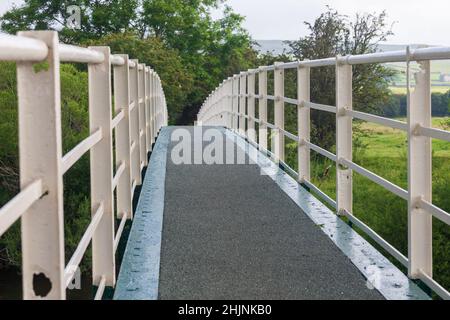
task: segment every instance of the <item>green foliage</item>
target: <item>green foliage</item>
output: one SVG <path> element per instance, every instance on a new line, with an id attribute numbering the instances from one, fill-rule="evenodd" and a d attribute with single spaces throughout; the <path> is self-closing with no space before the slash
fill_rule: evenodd
<path id="1" fill-rule="evenodd" d="M 159 38 L 151 37 L 144 39 L 139 38 L 136 34 L 130 33 L 120 33 L 106 36 L 98 40 L 90 41 L 86 44 L 93 45 L 111 46 L 111 52 L 118 53 L 128 54 L 130 58 L 138 59 L 140 63 L 144 63 L 150 66 L 157 72 L 161 79 L 167 101 L 169 114 L 169 121 L 172 125 L 179 117 L 183 111 L 184 106 L 188 103 L 188 95 L 194 90 L 193 85 L 194 81 L 191 74 L 178 54 L 176 50 L 168 48 L 166 44 Z"/>
<path id="2" fill-rule="evenodd" d="M 1 21 L 0 28 L 9 33 L 15 33 L 21 30 L 59 30 L 61 39 L 65 42 L 70 43 L 79 43 L 88 39 L 96 39 L 107 34 L 132 30 L 136 23 L 138 16 L 139 0 L 39 0 L 25 0 L 23 5 L 10 10 L 1 17 Z M 70 15 L 67 10 L 70 5 L 76 5 L 80 7 L 81 11 L 81 30 L 73 30 L 67 27 L 67 20 Z"/>
<path id="3" fill-rule="evenodd" d="M 213 20 L 210 13 L 211 8 L 216 8 L 221 1 L 213 0 L 148 0 L 143 2 L 142 22 L 147 27 L 146 32 L 161 38 L 171 48 L 178 50 L 180 57 L 194 79 L 194 89 L 188 94 L 188 102 L 185 107 L 183 117 L 177 122 L 182 123 L 192 123 L 200 106 L 209 93 L 225 78 L 253 66 L 256 60 L 256 54 L 251 46 L 252 42 L 249 35 L 242 27 L 243 17 L 233 12 L 230 8 L 226 7 L 222 18 L 218 20 Z"/>
<path id="4" fill-rule="evenodd" d="M 392 94 L 388 101 L 383 107 L 376 111 L 377 114 L 388 117 L 406 117 L 407 113 L 407 98 L 406 94 Z M 431 96 L 432 106 L 432 116 L 435 117 L 449 116 L 450 114 L 449 106 L 450 96 L 450 89 L 446 92 L 441 93 L 439 92 L 432 92 Z"/>
<path id="5" fill-rule="evenodd" d="M 78 44 L 95 43 L 101 45 L 110 44 L 114 52 L 128 53 L 132 58 L 136 58 L 154 67 L 160 75 L 165 89 L 171 122 L 183 124 L 192 123 L 202 103 L 209 93 L 225 78 L 253 66 L 256 59 L 256 53 L 252 48 L 252 43 L 247 31 L 242 28 L 243 17 L 233 12 L 230 7 L 225 7 L 222 18 L 214 20 L 209 12 L 225 1 L 217 0 L 77 0 L 72 1 L 56 0 L 26 0 L 23 5 L 8 12 L 1 18 L 0 28 L 4 31 L 11 33 L 27 29 L 45 30 L 50 29 L 59 30 L 62 42 Z M 67 27 L 68 14 L 66 9 L 70 5 L 78 5 L 81 9 L 81 30 L 72 30 Z"/>

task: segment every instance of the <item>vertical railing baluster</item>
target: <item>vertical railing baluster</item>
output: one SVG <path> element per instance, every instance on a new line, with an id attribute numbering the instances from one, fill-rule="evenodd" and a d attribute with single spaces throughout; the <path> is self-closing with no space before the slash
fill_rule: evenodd
<path id="1" fill-rule="evenodd" d="M 124 111 L 124 118 L 118 124 L 115 130 L 116 161 L 119 166 L 122 162 L 125 166 L 124 171 L 119 179 L 116 191 L 117 193 L 117 218 L 121 219 L 124 214 L 127 215 L 127 219 L 131 219 L 133 214 L 132 209 L 132 198 L 131 189 L 132 185 L 131 168 L 130 135 L 130 114 L 129 107 L 131 102 L 130 98 L 129 75 L 129 60 L 128 55 L 122 55 L 121 56 L 124 60 L 124 65 L 114 67 L 114 94 L 115 108 L 116 112 Z"/>
<path id="2" fill-rule="evenodd" d="M 226 112 L 227 122 L 227 128 L 231 130 L 232 128 L 232 93 L 233 89 L 232 84 L 233 84 L 232 80 L 232 76 L 227 79 L 226 100 L 226 108 L 227 114 Z"/>
<path id="3" fill-rule="evenodd" d="M 17 33 L 19 36 L 39 39 L 47 45 L 49 51 L 46 60 L 42 62 L 43 69 L 36 69 L 36 63 L 17 61 L 18 107 L 19 134 L 20 185 L 22 189 L 39 178 L 46 193 L 40 200 L 27 210 L 21 218 L 22 247 L 23 299 L 65 299 L 66 295 L 64 276 L 65 261 L 64 256 L 64 227 L 62 170 L 61 166 L 62 150 L 61 124 L 59 44 L 57 31 L 29 31 Z M 51 285 L 50 290 L 45 297 L 37 296 L 34 289 L 34 276 L 43 274 L 49 281 Z"/>
<path id="4" fill-rule="evenodd" d="M 145 70 L 145 119 L 146 141 L 146 147 L 147 155 L 151 150 L 151 142 L 150 121 L 150 69 L 146 65 Z"/>
<path id="5" fill-rule="evenodd" d="M 284 135 L 280 130 L 280 129 L 284 130 L 284 69 L 276 67 L 283 62 L 275 62 L 274 79 L 274 94 L 275 98 L 274 109 L 274 123 L 277 128 L 274 133 L 273 137 L 274 141 L 274 154 L 276 158 L 276 161 L 285 161 L 285 139 Z"/>
<path id="6" fill-rule="evenodd" d="M 222 87 L 221 98 L 221 111 L 220 109 L 221 115 L 221 125 L 225 127 L 227 126 L 227 115 L 225 112 L 227 108 L 227 96 L 226 98 L 227 92 L 227 83 L 225 79 Z"/>
<path id="7" fill-rule="evenodd" d="M 155 99 L 156 95 L 155 84 L 156 80 L 155 79 L 155 73 L 152 69 L 151 71 L 151 125 L 152 139 L 152 143 L 154 143 L 156 139 L 155 130 L 156 123 L 155 120 L 155 115 L 156 103 Z"/>
<path id="8" fill-rule="evenodd" d="M 246 96 L 245 98 L 246 90 L 246 77 L 245 72 L 241 72 L 239 79 L 239 92 L 240 96 L 239 103 L 239 133 L 244 136 L 245 136 L 246 131 L 245 130 L 245 120 L 246 120 L 244 116 L 246 112 Z"/>
<path id="9" fill-rule="evenodd" d="M 159 125 L 160 121 L 159 117 L 160 109 L 160 99 L 159 86 L 159 82 L 158 75 L 155 75 L 156 79 L 156 107 L 155 114 L 156 128 L 155 126 L 156 131 L 155 135 L 158 135 L 159 129 Z"/>
<path id="10" fill-rule="evenodd" d="M 239 124 L 239 115 L 238 117 L 239 109 L 239 79 L 238 75 L 234 75 L 233 78 L 233 96 L 232 100 L 233 106 L 232 104 L 233 114 L 233 128 L 234 132 L 238 132 Z"/>
<path id="11" fill-rule="evenodd" d="M 159 133 L 161 126 L 161 108 L 162 110 L 161 100 L 160 81 L 158 74 L 157 76 L 157 122 L 158 120 L 157 129 L 157 133 Z"/>
<path id="12" fill-rule="evenodd" d="M 140 161 L 139 159 L 140 166 L 140 170 L 147 165 L 146 148 L 146 139 L 145 134 L 146 136 L 145 123 L 145 64 L 139 64 L 138 73 L 138 97 L 139 105 L 138 103 L 139 111 L 139 134 L 140 156 Z"/>
<path id="13" fill-rule="evenodd" d="M 133 147 L 131 151 L 131 155 L 132 179 L 134 185 L 141 185 L 140 158 L 140 144 L 139 133 L 140 129 L 139 124 L 139 106 L 138 71 L 138 60 L 134 59 L 130 61 L 132 61 L 136 65 L 132 68 L 131 68 L 129 73 L 130 79 L 130 96 L 131 100 L 134 105 L 133 109 L 130 112 L 130 128 L 131 144 Z"/>
<path id="14" fill-rule="evenodd" d="M 103 53 L 105 60 L 100 64 L 91 64 L 88 66 L 89 88 L 89 116 L 90 130 L 91 134 L 100 128 L 102 132 L 102 138 L 90 151 L 91 200 L 91 211 L 93 216 L 97 211 L 99 206 L 103 205 L 103 214 L 92 238 L 92 262 L 93 284 L 98 286 L 102 277 L 106 277 L 106 286 L 115 286 L 115 261 L 114 238 L 114 222 L 115 218 L 113 200 L 113 167 L 112 132 L 111 123 L 112 117 L 111 78 L 110 47 L 89 47 L 93 50 Z"/>
<path id="15" fill-rule="evenodd" d="M 298 179 L 301 184 L 306 180 L 310 182 L 310 149 L 303 141 L 310 141 L 310 110 L 309 106 L 305 106 L 303 102 L 310 102 L 310 68 L 299 66 L 297 72 L 297 97 L 299 105 L 297 109 L 298 125 L 298 135 L 299 139 L 298 148 Z"/>
<path id="16" fill-rule="evenodd" d="M 258 117 L 260 121 L 258 138 L 259 146 L 263 149 L 267 149 L 267 124 L 266 126 L 267 120 L 267 72 L 264 67 L 259 67 L 258 84 L 258 94 L 259 96 Z"/>
<path id="17" fill-rule="evenodd" d="M 352 170 L 339 164 L 342 158 L 352 162 L 352 117 L 346 114 L 345 110 L 352 110 L 352 66 L 346 63 L 342 63 L 337 56 L 336 67 L 336 108 L 336 154 L 337 158 L 336 165 L 336 192 L 337 212 L 340 214 L 346 211 L 351 214 L 352 212 Z"/>
<path id="18" fill-rule="evenodd" d="M 432 260 L 432 216 L 418 205 L 421 199 L 432 202 L 432 142 L 431 138 L 418 134 L 417 129 L 419 125 L 426 127 L 432 127 L 431 106 L 431 90 L 430 61 L 421 61 L 419 64 L 421 70 L 414 72 L 415 80 L 415 88 L 413 91 L 410 83 L 412 74 L 409 61 L 407 70 L 408 106 L 407 114 L 408 118 L 408 188 L 409 192 L 408 207 L 408 273 L 411 278 L 420 278 L 420 271 L 431 277 L 433 273 Z"/>
<path id="19" fill-rule="evenodd" d="M 248 81 L 248 114 L 249 118 L 248 119 L 248 124 L 247 135 L 250 141 L 256 142 L 255 123 L 255 70 L 249 70 Z"/>
<path id="20" fill-rule="evenodd" d="M 218 124 L 218 120 L 220 120 L 216 118 L 219 117 L 218 113 L 220 112 L 221 102 L 220 98 L 221 96 L 221 90 L 222 86 L 220 86 L 216 91 L 214 96 L 215 100 L 213 102 L 212 114 L 216 114 L 216 117 L 214 117 L 216 121 L 216 125 Z"/>
<path id="21" fill-rule="evenodd" d="M 154 81 L 153 78 L 153 71 L 150 67 L 149 72 L 149 122 L 150 142 L 150 147 L 152 148 L 154 141 L 154 137 L 153 130 L 154 126 L 153 121 L 153 109 L 154 101 L 153 97 L 154 93 L 153 86 Z"/>
<path id="22" fill-rule="evenodd" d="M 217 113 L 218 114 L 217 121 L 218 125 L 221 125 L 222 123 L 222 110 L 224 101 L 223 100 L 223 95 L 224 83 L 222 83 L 218 92 L 218 96 Z"/>

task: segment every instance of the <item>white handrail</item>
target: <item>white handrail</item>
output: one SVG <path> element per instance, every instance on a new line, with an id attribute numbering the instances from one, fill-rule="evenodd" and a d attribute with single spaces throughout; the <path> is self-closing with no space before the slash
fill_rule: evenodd
<path id="1" fill-rule="evenodd" d="M 0 209 L 0 236 L 9 229 L 12 224 L 19 219 L 24 212 L 31 206 L 43 195 L 42 182 L 41 180 L 37 180 L 21 190 L 18 194 Z"/>
<path id="2" fill-rule="evenodd" d="M 450 225 L 450 214 L 431 203 L 431 138 L 450 142 L 450 131 L 433 128 L 431 124 L 430 83 L 431 82 L 429 60 L 450 59 L 450 47 L 432 47 L 412 50 L 408 47 L 405 51 L 379 52 L 360 55 L 339 56 L 330 58 L 279 63 L 245 71 L 228 78 L 211 93 L 200 108 L 197 118 L 199 124 L 224 126 L 237 133 L 281 163 L 287 172 L 310 188 L 322 199 L 335 209 L 337 213 L 345 215 L 387 251 L 404 265 L 408 267 L 408 275 L 414 279 L 421 279 L 445 299 L 449 293 L 432 279 L 431 215 Z M 408 121 L 406 122 L 358 111 L 352 110 L 352 65 L 372 63 L 409 62 L 422 60 L 419 73 L 408 68 L 408 79 L 416 77 L 415 88 L 408 89 Z M 352 122 L 353 118 L 378 124 L 406 132 L 408 139 L 409 158 L 408 165 L 408 191 L 357 164 L 352 161 Z M 409 255 L 406 257 L 361 221 L 352 215 L 352 174 L 353 170 L 395 194 L 408 202 L 408 214 L 411 221 L 408 225 Z M 336 202 L 310 182 L 310 149 L 336 162 L 337 177 Z M 336 106 L 310 102 L 310 68 L 336 66 Z M 310 142 L 310 114 L 312 109 L 332 113 L 336 115 L 336 155 Z M 298 142 L 298 167 L 300 172 L 296 172 L 284 162 L 284 136 Z M 297 98 L 289 98 L 284 95 L 284 69 L 297 69 Z M 298 135 L 284 129 L 284 106 L 286 104 L 297 105 Z M 275 105 L 275 124 L 267 122 L 267 100 L 273 100 Z M 274 95 L 267 95 L 267 72 L 274 72 Z M 259 99 L 260 109 L 257 117 L 253 115 L 253 109 L 244 108 L 249 102 L 252 107 L 254 97 Z M 258 141 L 253 141 L 252 122 L 259 123 Z M 272 134 L 273 150 L 267 150 L 267 141 L 268 129 L 273 129 Z M 257 74 L 259 81 L 259 93 L 254 93 L 255 85 L 253 79 Z"/>
<path id="3" fill-rule="evenodd" d="M 83 155 L 99 142 L 102 138 L 102 129 L 98 129 L 87 138 L 81 142 L 64 156 L 62 159 L 62 172 L 64 173 L 68 171 Z"/>
<path id="4" fill-rule="evenodd" d="M 100 204 L 97 209 L 89 225 L 81 239 L 74 253 L 65 268 L 65 286 L 67 287 L 70 283 L 82 259 L 87 248 L 88 247 L 104 213 L 104 208 L 103 204 Z"/>
<path id="5" fill-rule="evenodd" d="M 0 236 L 18 219 L 22 216 L 23 296 L 27 299 L 37 299 L 33 286 L 33 274 L 43 271 L 53 284 L 45 299 L 66 299 L 66 289 L 77 270 L 83 256 L 92 239 L 93 283 L 99 287 L 95 298 L 100 299 L 106 286 L 114 287 L 116 278 L 115 255 L 125 223 L 133 217 L 132 195 L 139 181 L 141 165 L 147 165 L 135 153 L 147 155 L 161 127 L 167 125 L 167 108 L 161 81 L 157 73 L 136 60 L 130 61 L 126 54 L 113 55 L 108 47 L 91 47 L 87 48 L 59 43 L 57 31 L 26 31 L 16 36 L 0 34 L 0 61 L 16 61 L 18 81 L 20 175 L 23 187 L 20 193 L 0 209 Z M 88 63 L 89 87 L 89 127 L 91 134 L 62 157 L 61 144 L 61 115 L 59 78 L 60 62 Z M 100 205 L 91 208 L 91 221 L 68 264 L 64 266 L 64 248 L 63 175 L 89 150 L 90 156 L 91 201 Z M 24 62 L 47 62 L 47 72 L 35 72 L 32 64 Z M 119 229 L 115 232 L 116 207 L 120 215 Z M 112 100 L 113 96 L 115 111 L 115 118 L 112 112 Z M 140 133 L 136 140 L 130 133 Z M 113 166 L 118 169 L 113 177 Z M 115 151 L 113 147 L 113 137 L 115 142 Z"/>
<path id="6" fill-rule="evenodd" d="M 105 58 L 103 54 L 89 49 L 71 45 L 60 44 L 59 49 L 60 61 L 65 62 L 89 63 L 94 64 L 98 64 L 103 62 Z"/>

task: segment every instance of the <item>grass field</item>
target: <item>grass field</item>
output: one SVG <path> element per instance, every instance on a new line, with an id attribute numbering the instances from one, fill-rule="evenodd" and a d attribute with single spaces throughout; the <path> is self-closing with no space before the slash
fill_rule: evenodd
<path id="1" fill-rule="evenodd" d="M 353 162 L 358 164 L 407 190 L 407 138 L 405 133 L 397 130 L 366 122 L 359 123 L 355 123 Z M 394 246 L 407 257 L 407 202 L 362 176 L 353 172 L 353 213 Z M 446 142 L 433 140 L 433 203 L 450 213 L 450 143 Z M 435 219 L 433 223 L 433 239 L 434 273 L 435 278 L 448 289 L 450 289 L 450 227 Z M 335 200 L 335 182 L 336 172 L 334 163 L 312 152 L 312 182 Z M 296 145 L 290 143 L 287 162 L 296 169 Z M 448 118 L 433 118 L 433 128 L 449 129 L 444 125 Z M 395 262 L 394 258 L 390 259 Z"/>
<path id="2" fill-rule="evenodd" d="M 397 158 L 401 156 L 406 152 L 407 144 L 407 138 L 405 132 L 376 124 L 365 122 L 359 124 L 359 130 L 361 130 L 361 139 L 363 144 L 367 145 L 364 149 L 364 158 L 377 158 L 381 157 L 386 158 Z M 450 160 L 450 143 L 440 140 L 433 140 L 433 157 L 448 157 Z M 432 122 L 432 127 L 440 129 L 444 129 L 448 130 L 446 123 L 450 123 L 450 119 L 435 117 Z M 406 118 L 398 118 L 397 120 L 406 122 Z"/>
<path id="3" fill-rule="evenodd" d="M 450 82 L 446 81 L 441 81 L 440 76 L 444 74 L 450 75 L 450 60 L 437 60 L 431 62 L 431 75 L 432 93 L 444 93 L 450 90 Z M 385 65 L 397 71 L 397 73 L 392 80 L 393 84 L 389 89 L 395 94 L 406 94 L 406 63 L 402 63 L 388 63 Z M 415 63 L 411 63 L 411 71 L 416 71 L 420 70 L 419 64 Z M 414 79 L 411 79 L 412 83 L 414 83 Z"/>
<path id="4" fill-rule="evenodd" d="M 394 94 L 402 94 L 406 95 L 407 94 L 407 90 L 406 86 L 400 87 L 396 86 L 392 86 L 388 88 L 390 89 L 390 91 Z M 445 93 L 450 90 L 450 85 L 448 86 L 432 86 L 431 89 L 432 93 Z"/>

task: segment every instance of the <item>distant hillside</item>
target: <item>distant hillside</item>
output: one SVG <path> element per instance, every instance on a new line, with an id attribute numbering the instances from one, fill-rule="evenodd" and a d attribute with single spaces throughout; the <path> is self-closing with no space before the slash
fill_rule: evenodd
<path id="1" fill-rule="evenodd" d="M 288 40 L 255 40 L 257 44 L 253 47 L 258 51 L 264 53 L 269 52 L 275 55 L 281 54 L 285 51 L 289 51 L 289 46 L 284 42 Z M 405 50 L 408 45 L 390 44 L 380 44 L 379 47 L 380 51 L 386 52 L 387 51 L 392 51 Z M 416 49 L 425 45 L 417 44 L 410 45 L 412 49 Z"/>
<path id="2" fill-rule="evenodd" d="M 286 40 L 255 40 L 258 44 L 254 46 L 255 50 L 260 51 L 258 52 L 264 53 L 269 52 L 275 55 L 277 55 L 282 54 L 284 50 L 288 51 L 289 47 L 288 45 L 283 42 Z"/>

